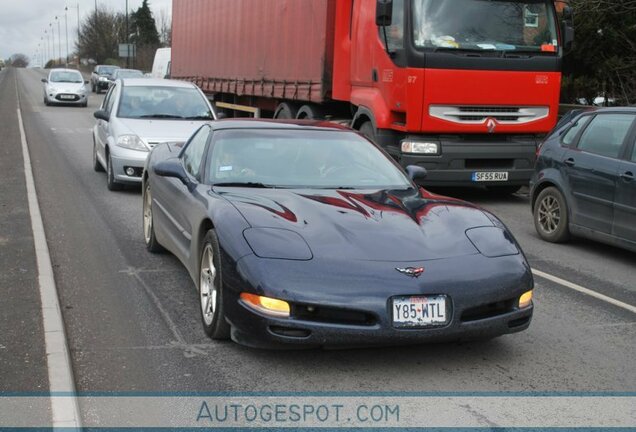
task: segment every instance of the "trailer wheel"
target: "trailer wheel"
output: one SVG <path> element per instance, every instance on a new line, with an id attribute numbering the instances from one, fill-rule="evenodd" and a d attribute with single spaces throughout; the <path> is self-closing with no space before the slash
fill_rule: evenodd
<path id="1" fill-rule="evenodd" d="M 360 126 L 359 131 L 361 133 L 365 136 L 370 140 L 376 143 L 375 138 L 376 140 L 375 134 L 375 130 L 371 121 L 366 121 Z"/>
<path id="2" fill-rule="evenodd" d="M 282 102 L 284 103 L 279 104 L 275 112 L 274 117 L 276 119 L 296 119 L 298 112 L 298 107 L 294 104 L 286 102 Z"/>
<path id="3" fill-rule="evenodd" d="M 303 105 L 298 112 L 296 119 L 305 120 L 320 120 L 326 118 L 323 110 L 320 106 L 314 105 Z"/>

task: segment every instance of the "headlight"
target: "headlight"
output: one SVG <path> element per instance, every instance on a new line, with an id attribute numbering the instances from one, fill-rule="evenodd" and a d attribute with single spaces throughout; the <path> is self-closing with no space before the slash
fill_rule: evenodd
<path id="1" fill-rule="evenodd" d="M 57 93 L 58 90 L 56 88 L 52 87 L 50 87 L 49 90 L 50 93 Z"/>
<path id="2" fill-rule="evenodd" d="M 144 143 L 138 136 L 134 135 L 123 135 L 118 138 L 117 143 L 118 146 L 129 149 L 139 151 L 145 151 L 145 152 L 149 151 Z"/>
<path id="3" fill-rule="evenodd" d="M 432 155 L 440 155 L 440 144 L 433 142 L 423 142 L 407 141 L 403 141 L 401 145 L 401 151 L 404 153 L 410 153 Z"/>
<path id="4" fill-rule="evenodd" d="M 84 87 L 82 87 L 78 89 L 78 93 L 80 93 L 81 94 L 86 92 L 86 88 Z"/>
<path id="5" fill-rule="evenodd" d="M 513 239 L 506 230 L 498 227 L 479 227 L 466 230 L 465 234 L 478 251 L 483 255 L 490 258 L 494 258 L 506 256 L 516 255 L 520 253 Z"/>
<path id="6" fill-rule="evenodd" d="M 241 293 L 240 297 L 243 302 L 256 310 L 266 314 L 281 317 L 289 317 L 290 313 L 290 304 L 282 300 L 266 297 L 248 293 Z"/>
<path id="7" fill-rule="evenodd" d="M 243 233 L 245 239 L 255 255 L 261 258 L 295 260 L 304 261 L 313 259 L 313 255 L 308 245 L 301 235 L 291 230 L 275 228 L 263 228 L 248 228 Z"/>
<path id="8" fill-rule="evenodd" d="M 99 77 L 99 81 L 106 81 L 109 80 L 105 77 Z"/>

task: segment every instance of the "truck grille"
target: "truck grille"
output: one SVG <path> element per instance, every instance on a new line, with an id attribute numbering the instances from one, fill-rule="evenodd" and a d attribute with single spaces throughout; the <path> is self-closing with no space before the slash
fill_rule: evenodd
<path id="1" fill-rule="evenodd" d="M 523 124 L 546 118 L 549 114 L 549 107 L 521 107 L 499 106 L 457 106 L 431 105 L 429 108 L 429 116 L 456 123 L 465 124 L 481 124 L 485 122 L 490 118 L 494 119 L 501 124 Z"/>

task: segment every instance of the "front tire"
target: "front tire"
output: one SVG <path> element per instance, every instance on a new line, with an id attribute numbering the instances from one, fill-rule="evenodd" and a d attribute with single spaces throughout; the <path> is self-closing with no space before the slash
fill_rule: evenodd
<path id="1" fill-rule="evenodd" d="M 218 340 L 227 340 L 230 336 L 230 326 L 225 319 L 223 300 L 220 247 L 214 230 L 209 230 L 204 239 L 200 257 L 199 278 L 198 286 L 199 290 L 200 308 L 203 327 L 205 332 L 210 338 Z"/>
<path id="2" fill-rule="evenodd" d="M 94 171 L 99 172 L 104 172 L 104 169 L 99 160 L 97 157 L 97 150 L 95 141 L 94 139 L 93 152 L 93 167 Z"/>
<path id="3" fill-rule="evenodd" d="M 145 245 L 148 251 L 152 253 L 159 253 L 165 250 L 157 240 L 156 237 L 154 227 L 154 221 L 152 209 L 152 196 L 149 182 L 147 179 L 142 198 L 143 204 L 143 225 Z"/>
<path id="4" fill-rule="evenodd" d="M 360 126 L 359 131 L 361 133 L 370 140 L 374 142 L 375 143 L 376 136 L 375 135 L 375 130 L 371 121 L 366 121 Z"/>
<path id="5" fill-rule="evenodd" d="M 569 239 L 570 235 L 569 230 L 568 209 L 566 201 L 560 191 L 555 187 L 550 186 L 541 191 L 538 196 L 534 204 L 533 217 L 536 231 L 543 240 L 555 243 L 560 243 Z"/>
<path id="6" fill-rule="evenodd" d="M 107 174 L 107 188 L 111 191 L 118 191 L 122 189 L 122 185 L 115 180 L 112 164 L 112 159 L 109 153 L 107 155 L 107 168 L 106 166 Z"/>

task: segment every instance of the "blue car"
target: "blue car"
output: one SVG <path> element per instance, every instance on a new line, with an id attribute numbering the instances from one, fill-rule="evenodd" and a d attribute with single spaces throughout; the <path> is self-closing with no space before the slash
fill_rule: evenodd
<path id="1" fill-rule="evenodd" d="M 148 157 L 143 175 L 143 215 L 144 239 L 149 252 L 171 251 L 185 265 L 199 292 L 201 321 L 206 334 L 215 339 L 231 339 L 247 346 L 268 348 L 291 347 L 367 346 L 490 338 L 527 329 L 533 315 L 533 278 L 528 263 L 511 233 L 494 215 L 467 202 L 432 194 L 417 186 L 413 180 L 425 175 L 425 169 L 411 165 L 405 172 L 391 157 L 357 132 L 325 122 L 224 120 L 203 125 L 184 146 L 168 143 L 156 146 Z"/>
<path id="2" fill-rule="evenodd" d="M 579 112 L 560 124 L 539 149 L 535 173 L 531 181 L 531 203 L 535 227 L 540 237 L 549 242 L 564 242 L 572 235 L 584 237 L 636 251 L 636 108 L 605 108 Z"/>

